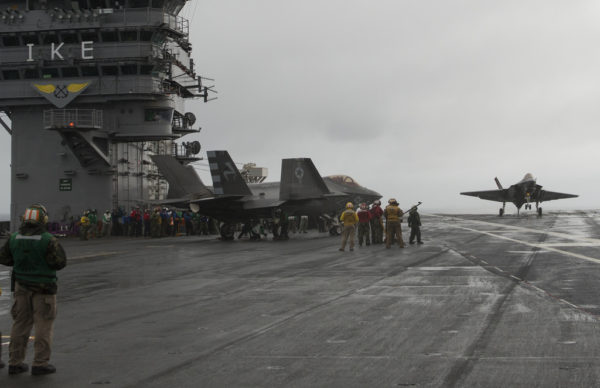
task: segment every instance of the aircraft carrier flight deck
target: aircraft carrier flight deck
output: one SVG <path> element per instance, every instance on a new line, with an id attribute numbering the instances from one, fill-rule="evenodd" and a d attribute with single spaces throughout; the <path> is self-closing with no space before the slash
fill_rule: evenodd
<path id="1" fill-rule="evenodd" d="M 314 231 L 291 235 L 290 241 L 219 241 L 215 236 L 93 240 L 62 239 L 70 262 L 59 275 L 58 309 L 52 358 L 59 372 L 39 379 L 26 374 L 8 377 L 5 369 L 0 372 L 0 387 L 81 387 L 102 385 L 117 387 L 592 387 L 600 381 L 599 343 L 600 289 L 600 214 L 595 212 L 547 212 L 542 218 L 529 213 L 501 218 L 493 215 L 422 215 L 424 244 L 386 250 L 383 245 L 356 247 L 353 252 L 338 252 L 340 238 Z M 0 324 L 5 361 L 10 325 L 9 271 L 0 271 Z"/>

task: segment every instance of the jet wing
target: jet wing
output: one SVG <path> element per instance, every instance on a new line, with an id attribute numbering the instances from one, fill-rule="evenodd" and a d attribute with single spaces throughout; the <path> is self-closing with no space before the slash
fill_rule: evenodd
<path id="1" fill-rule="evenodd" d="M 481 199 L 494 201 L 501 202 L 509 202 L 510 200 L 508 197 L 508 189 L 503 189 L 501 190 L 491 190 L 483 191 L 463 192 L 459 194 L 464 195 L 476 197 Z"/>
<path id="2" fill-rule="evenodd" d="M 245 210 L 251 210 L 265 208 L 274 208 L 280 206 L 286 202 L 276 199 L 257 199 L 255 200 L 250 200 L 244 203 L 243 208 Z"/>
<path id="3" fill-rule="evenodd" d="M 554 192 L 543 190 L 541 190 L 539 197 L 540 202 L 553 200 L 578 197 L 578 195 Z"/>

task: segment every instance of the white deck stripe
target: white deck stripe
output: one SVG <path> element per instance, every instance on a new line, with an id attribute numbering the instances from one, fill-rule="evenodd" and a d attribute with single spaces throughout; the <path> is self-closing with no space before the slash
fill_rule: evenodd
<path id="1" fill-rule="evenodd" d="M 477 233 L 488 235 L 497 238 L 513 242 L 554 252 L 588 261 L 600 264 L 600 259 L 593 258 L 588 256 L 562 250 L 547 246 L 546 244 L 540 243 L 530 243 L 525 241 L 519 240 L 496 234 L 479 230 L 456 225 L 449 224 L 450 227 L 466 230 Z M 525 228 L 521 228 L 517 227 L 517 228 L 527 230 L 529 230 Z M 540 233 L 544 233 L 546 232 L 536 231 Z"/>

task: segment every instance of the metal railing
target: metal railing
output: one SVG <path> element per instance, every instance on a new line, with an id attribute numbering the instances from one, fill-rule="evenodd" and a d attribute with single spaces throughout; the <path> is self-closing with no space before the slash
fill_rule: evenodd
<path id="1" fill-rule="evenodd" d="M 101 129 L 103 125 L 103 111 L 94 109 L 53 109 L 51 110 L 44 110 L 43 122 L 45 129 L 66 129 L 70 128 L 77 129 Z"/>
<path id="2" fill-rule="evenodd" d="M 189 20 L 186 19 L 180 16 L 171 15 L 164 12 L 164 23 L 169 26 L 172 30 L 179 32 L 185 36 L 189 36 Z"/>

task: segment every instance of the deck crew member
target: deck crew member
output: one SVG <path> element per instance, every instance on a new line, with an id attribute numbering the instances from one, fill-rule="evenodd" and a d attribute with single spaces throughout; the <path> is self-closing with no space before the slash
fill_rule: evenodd
<path id="1" fill-rule="evenodd" d="M 379 244 L 383 243 L 383 209 L 381 209 L 381 203 L 379 200 L 375 200 L 370 210 L 371 216 L 371 226 L 372 240 L 371 240 L 373 244 Z"/>
<path id="2" fill-rule="evenodd" d="M 18 232 L 12 234 L 0 251 L 0 264 L 13 267 L 15 286 L 11 311 L 13 322 L 9 347 L 9 374 L 13 375 L 29 371 L 28 365 L 24 362 L 27 344 L 33 327 L 35 329 L 34 352 L 34 359 L 31 371 L 31 375 L 42 375 L 56 372 L 56 368 L 50 363 L 53 326 L 57 309 L 57 282 L 56 271 L 66 267 L 66 254 L 56 238 L 47 231 L 46 226 L 48 219 L 46 208 L 38 203 L 27 208 L 23 217 L 23 222 Z"/>
<path id="3" fill-rule="evenodd" d="M 411 230 L 409 240 L 409 244 L 414 244 L 415 236 L 418 244 L 422 244 L 420 227 L 421 225 L 420 216 L 416 208 L 410 209 L 408 220 L 408 225 Z"/>
<path id="4" fill-rule="evenodd" d="M 344 251 L 346 244 L 349 238 L 349 247 L 350 251 L 353 251 L 354 246 L 355 226 L 358 222 L 358 217 L 356 213 L 353 209 L 353 205 L 350 201 L 346 205 L 346 209 L 341 213 L 340 219 L 343 224 L 342 239 L 342 243 L 340 251 Z"/>
<path id="5" fill-rule="evenodd" d="M 357 215 L 359 220 L 358 225 L 358 241 L 359 247 L 363 245 L 363 239 L 368 247 L 370 244 L 370 225 L 371 213 L 370 213 L 366 203 L 362 202 L 358 210 Z"/>
<path id="6" fill-rule="evenodd" d="M 401 225 L 402 218 L 403 212 L 399 207 L 398 202 L 392 197 L 388 202 L 388 204 L 384 211 L 384 215 L 386 219 L 386 248 L 389 249 L 395 238 L 396 239 L 400 248 L 404 248 L 404 244 L 402 236 Z"/>

